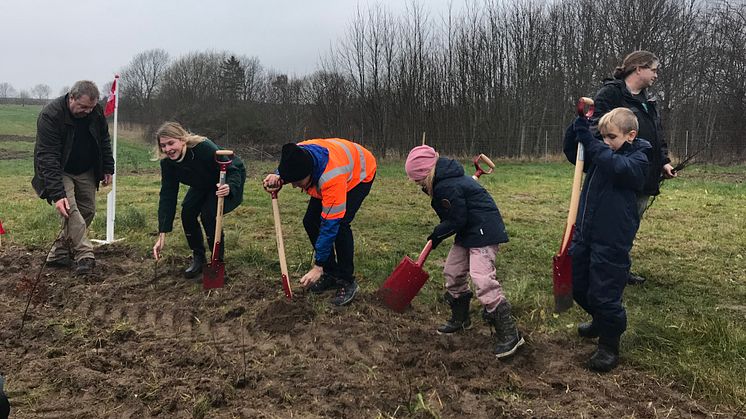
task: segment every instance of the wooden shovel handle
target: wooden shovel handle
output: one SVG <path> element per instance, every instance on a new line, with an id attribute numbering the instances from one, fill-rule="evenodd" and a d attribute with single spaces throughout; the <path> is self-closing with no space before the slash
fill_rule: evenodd
<path id="1" fill-rule="evenodd" d="M 215 153 L 216 155 L 221 156 L 231 156 L 235 153 L 233 151 L 229 150 L 217 150 Z"/>
<path id="2" fill-rule="evenodd" d="M 279 258 L 280 262 L 281 272 L 283 278 L 286 295 L 288 299 L 292 299 L 292 289 L 290 288 L 289 277 L 285 253 L 284 243 L 278 202 L 276 190 L 271 192 L 272 198 L 272 202 L 273 214 Z"/>
<path id="3" fill-rule="evenodd" d="M 572 189 L 567 221 L 562 243 L 560 249 L 560 254 L 564 252 L 569 243 L 571 237 L 572 227 L 576 220 L 578 211 L 581 189 L 584 164 L 584 148 L 582 143 L 578 143 Z M 582 117 L 591 118 L 594 112 L 594 101 L 587 97 L 582 97 L 578 100 L 577 107 L 577 114 Z"/>
<path id="4" fill-rule="evenodd" d="M 578 143 L 572 189 L 570 203 L 564 236 L 560 250 L 561 255 L 568 246 L 572 230 L 572 227 L 576 220 L 578 211 L 580 196 L 584 163 L 584 148 L 582 143 Z"/>
<path id="5" fill-rule="evenodd" d="M 417 267 L 422 267 L 424 264 L 432 249 L 432 244 L 433 246 L 432 240 L 429 240 L 426 244 L 419 256 L 416 262 Z"/>

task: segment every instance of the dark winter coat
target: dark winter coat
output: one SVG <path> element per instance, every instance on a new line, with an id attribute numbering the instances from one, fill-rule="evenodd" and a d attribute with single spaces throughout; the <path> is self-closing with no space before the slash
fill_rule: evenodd
<path id="1" fill-rule="evenodd" d="M 68 107 L 68 95 L 64 95 L 52 101 L 43 108 L 37 119 L 37 134 L 34 155 L 34 176 L 32 180 L 32 185 L 40 198 L 53 202 L 66 197 L 65 191 L 62 179 L 63 168 L 67 166 L 68 160 L 76 156 L 71 156 L 75 130 L 74 118 Z M 114 160 L 108 126 L 101 106 L 97 104 L 88 116 L 90 120 L 90 131 L 95 141 L 95 146 L 96 155 L 93 167 L 95 178 L 97 184 L 104 179 L 104 174 L 114 174 Z"/>
<path id="2" fill-rule="evenodd" d="M 603 84 L 602 88 L 598 91 L 594 100 L 595 104 L 595 110 L 592 118 L 594 130 L 602 116 L 617 107 L 625 107 L 633 111 L 638 120 L 639 128 L 637 137 L 646 140 L 652 147 L 648 155 L 650 166 L 641 194 L 654 196 L 659 194 L 659 183 L 662 167 L 671 161 L 668 155 L 668 149 L 661 124 L 660 116 L 658 112 L 655 97 L 649 97 L 644 103 L 637 99 L 627 88 L 625 81 L 620 79 L 606 79 Z M 640 94 L 647 98 L 647 92 L 643 89 Z"/>
<path id="3" fill-rule="evenodd" d="M 580 242 L 587 245 L 591 243 L 609 252 L 609 260 L 614 260 L 613 254 L 630 252 L 640 221 L 637 205 L 637 194 L 643 189 L 649 166 L 647 155 L 652 146 L 646 141 L 638 138 L 615 151 L 592 135 L 589 129 L 589 122 L 581 117 L 567 128 L 564 143 L 564 151 L 569 161 L 575 165 L 577 143 L 581 141 L 585 148 L 584 169 L 586 176 L 581 194 L 573 239 L 573 243 Z"/>
<path id="4" fill-rule="evenodd" d="M 215 151 L 221 149 L 207 138 L 193 147 L 188 147 L 184 159 L 180 162 L 164 158 L 160 161 L 161 171 L 161 186 L 158 212 L 159 232 L 172 232 L 173 224 L 177 204 L 179 189 L 181 183 L 188 185 L 192 188 L 207 191 L 216 191 L 219 180 L 220 166 L 215 160 Z M 230 193 L 224 199 L 224 213 L 229 212 L 234 209 L 242 202 L 244 184 L 246 177 L 246 172 L 243 162 L 239 157 L 234 155 L 231 164 L 227 167 L 226 182 L 230 187 Z"/>
<path id="5" fill-rule="evenodd" d="M 456 233 L 455 243 L 463 247 L 470 248 L 481 247 L 508 242 L 508 237 L 505 226 L 498 208 L 495 202 L 488 192 L 473 178 L 465 175 L 463 167 L 458 161 L 442 157 L 436 163 L 431 204 L 442 222 L 435 228 L 432 234 L 433 239 L 441 240 Z"/>

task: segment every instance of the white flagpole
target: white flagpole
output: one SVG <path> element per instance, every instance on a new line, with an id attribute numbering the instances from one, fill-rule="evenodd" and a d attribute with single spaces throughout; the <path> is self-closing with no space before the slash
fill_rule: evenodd
<path id="1" fill-rule="evenodd" d="M 115 221 L 116 199 L 117 159 L 118 109 L 120 82 L 118 73 L 115 76 L 115 92 L 114 90 L 115 99 L 113 129 L 112 151 L 114 162 L 114 173 L 112 177 L 112 189 L 107 195 L 107 217 L 106 238 L 106 242 L 110 243 L 114 242 L 114 229 Z"/>

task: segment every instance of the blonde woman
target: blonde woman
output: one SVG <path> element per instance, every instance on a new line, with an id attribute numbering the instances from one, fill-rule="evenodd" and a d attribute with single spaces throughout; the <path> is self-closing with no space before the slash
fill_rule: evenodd
<path id="1" fill-rule="evenodd" d="M 182 203 L 181 220 L 187 242 L 193 253 L 192 263 L 184 272 L 184 276 L 189 279 L 196 278 L 201 272 L 206 260 L 205 243 L 200 226 L 204 229 L 210 250 L 212 249 L 215 237 L 217 206 L 217 196 L 224 196 L 224 213 L 230 212 L 242 202 L 244 185 L 246 174 L 243 162 L 236 155 L 227 170 L 226 185 L 219 186 L 219 166 L 215 160 L 215 151 L 221 149 L 214 143 L 205 137 L 193 134 L 185 129 L 177 122 L 164 122 L 156 132 L 157 148 L 161 169 L 161 186 L 158 212 L 159 228 L 159 236 L 153 248 L 153 255 L 158 260 L 165 245 L 165 234 L 172 231 L 180 184 L 188 184 L 189 188 Z M 224 251 L 222 231 L 218 259 L 223 261 Z"/>

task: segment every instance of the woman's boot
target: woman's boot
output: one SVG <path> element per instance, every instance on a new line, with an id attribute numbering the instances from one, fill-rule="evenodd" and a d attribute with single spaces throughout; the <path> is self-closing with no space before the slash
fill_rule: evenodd
<path id="1" fill-rule="evenodd" d="M 206 262 L 205 251 L 193 251 L 193 259 L 191 264 L 184 272 L 184 276 L 188 279 L 192 279 L 196 277 L 202 273 L 203 266 Z"/>
<path id="2" fill-rule="evenodd" d="M 450 334 L 471 328 L 471 323 L 469 313 L 469 306 L 473 293 L 469 290 L 458 298 L 454 298 L 449 292 L 445 293 L 444 298 L 447 304 L 451 307 L 452 313 L 451 318 L 447 320 L 444 324 L 438 327 L 437 332 L 439 334 Z"/>

